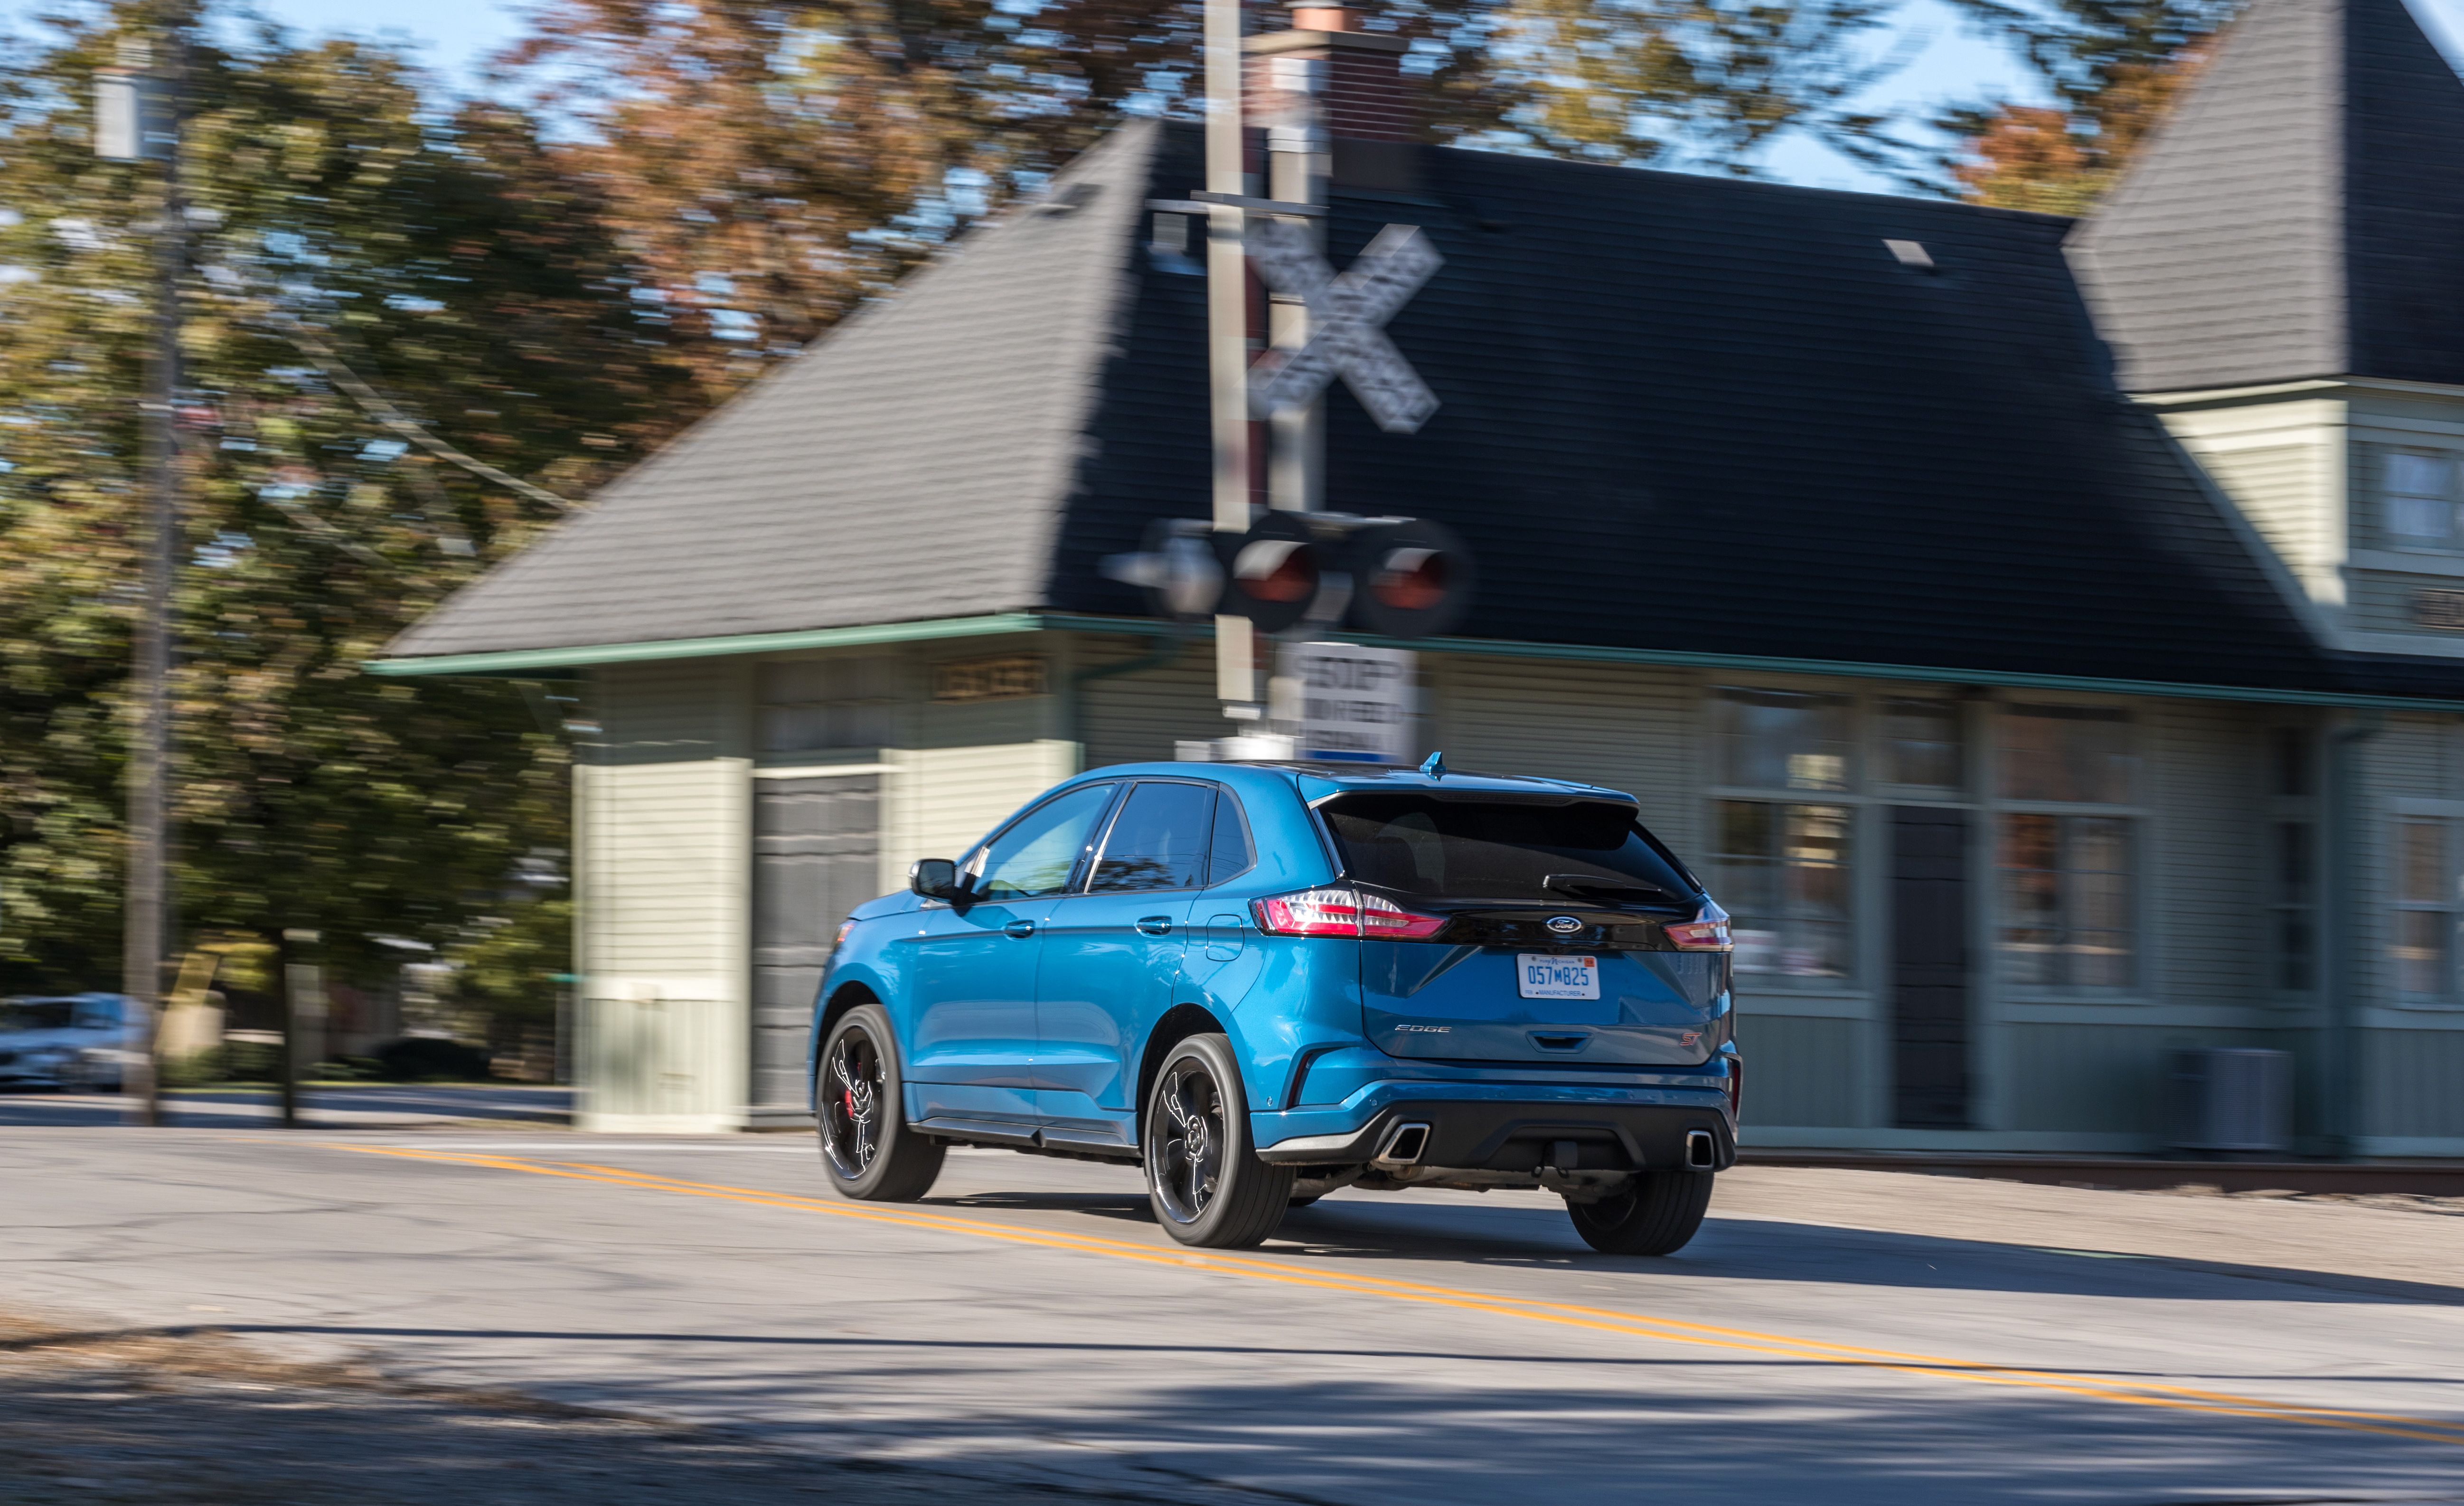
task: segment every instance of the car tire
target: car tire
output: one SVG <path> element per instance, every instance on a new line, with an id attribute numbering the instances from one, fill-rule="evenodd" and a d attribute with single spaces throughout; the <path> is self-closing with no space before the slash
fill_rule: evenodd
<path id="1" fill-rule="evenodd" d="M 884 1009 L 869 1003 L 848 1010 L 832 1025 L 817 1060 L 815 1108 L 822 1161 L 833 1185 L 842 1196 L 860 1201 L 913 1202 L 928 1193 L 943 1165 L 945 1145 L 913 1132 L 904 1120 L 904 1096 L 894 1036 Z"/>
<path id="2" fill-rule="evenodd" d="M 1568 1211 L 1577 1232 L 1595 1251 L 1622 1255 L 1667 1255 L 1684 1247 L 1697 1232 L 1705 1214 L 1714 1181 L 1712 1174 L 1682 1169 L 1660 1169 L 1640 1171 L 1626 1192 L 1592 1203 L 1568 1202 Z"/>
<path id="3" fill-rule="evenodd" d="M 1245 1097 L 1228 1038 L 1218 1032 L 1190 1036 L 1174 1047 L 1158 1070 L 1143 1115 L 1141 1158 L 1156 1220 L 1177 1242 L 1200 1248 L 1244 1248 L 1258 1245 L 1273 1232 L 1291 1202 L 1295 1168 L 1259 1161 L 1251 1145 Z"/>

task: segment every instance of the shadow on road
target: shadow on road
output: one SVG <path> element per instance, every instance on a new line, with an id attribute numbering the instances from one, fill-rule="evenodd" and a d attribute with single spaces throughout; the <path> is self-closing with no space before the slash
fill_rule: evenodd
<path id="1" fill-rule="evenodd" d="M 1641 1272 L 1664 1275 L 1837 1283 L 1925 1291 L 1975 1291 L 2167 1299 L 2282 1300 L 2325 1303 L 2419 1302 L 2464 1307 L 2464 1284 L 2426 1283 L 2276 1266 L 2046 1249 L 2028 1245 L 1850 1229 L 1767 1219 L 1708 1219 L 1694 1242 L 1671 1258 L 1610 1257 L 1587 1250 L 1554 1207 L 1421 1202 L 1364 1195 L 1327 1199 L 1288 1214 L 1265 1253 L 1350 1265 L 1462 1265 Z M 1004 1191 L 927 1200 L 938 1207 L 1066 1213 L 1111 1224 L 1154 1225 L 1143 1195 Z"/>
<path id="2" fill-rule="evenodd" d="M 384 1336 L 488 1344 L 520 1339 L 783 1345 L 775 1365 L 716 1369 L 641 1350 L 598 1380 L 526 1385 L 554 1406 L 739 1419 L 710 1432 L 573 1415 L 486 1415 L 504 1394 L 261 1386 L 251 1392 L 128 1385 L 110 1372 L 44 1376 L 0 1373 L 0 1502 L 53 1503 L 107 1471 L 115 1487 L 154 1487 L 145 1500 L 277 1500 L 300 1506 L 427 1506 L 435 1500 L 533 1506 L 629 1506 L 648 1501 L 965 1503 L 1039 1499 L 1363 1506 L 1389 1501 L 1606 1506 L 1641 1499 L 1760 1506 L 2181 1501 L 2187 1473 L 2205 1500 L 2419 1499 L 2451 1478 L 2453 1446 L 2338 1433 L 2262 1418 L 2205 1415 L 2189 1429 L 2176 1411 L 1925 1380 L 1920 1406 L 1899 1385 L 1837 1388 L 1821 1400 L 1754 1379 L 1802 1369 L 1804 1361 L 1677 1356 L 1589 1357 L 1569 1364 L 1616 1367 L 1594 1380 L 1529 1353 L 1465 1354 L 1491 1366 L 1479 1386 L 1427 1386 L 1411 1366 L 1446 1349 L 1309 1350 L 1369 1362 L 1339 1377 L 1265 1364 L 1292 1350 L 1159 1345 L 1190 1356 L 1177 1380 L 1067 1416 L 1001 1404 L 1009 1387 L 1057 1372 L 1018 1350 L 1080 1353 L 1089 1368 L 1133 1345 L 951 1343 L 950 1372 L 986 1388 L 970 1406 L 884 1406 L 884 1398 L 914 1394 L 913 1340 L 368 1328 L 236 1327 L 232 1332 Z M 1437 1334 L 1451 1320 L 1432 1314 L 1409 1326 Z"/>

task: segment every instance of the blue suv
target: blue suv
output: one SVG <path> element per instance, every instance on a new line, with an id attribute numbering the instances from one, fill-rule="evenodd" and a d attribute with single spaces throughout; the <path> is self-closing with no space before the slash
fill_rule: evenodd
<path id="1" fill-rule="evenodd" d="M 1656 1255 L 1680 1249 L 1701 1225 L 1715 1172 L 1734 1163 L 1741 1065 L 1732 1042 L 1728 919 L 1685 867 L 1639 824 L 1631 795 L 1565 781 L 1447 773 L 1436 759 L 1419 772 L 1341 771 L 1304 765 L 1161 764 L 1111 766 L 1057 785 L 961 857 L 916 862 L 908 892 L 863 904 L 842 928 L 817 1000 L 810 1064 L 821 1147 L 830 1180 L 849 1198 L 908 1202 L 927 1193 L 952 1143 L 1142 1164 L 1157 1220 L 1183 1244 L 1254 1246 L 1293 1207 L 1338 1189 L 1541 1187 L 1562 1194 L 1580 1236 L 1603 1252 Z"/>

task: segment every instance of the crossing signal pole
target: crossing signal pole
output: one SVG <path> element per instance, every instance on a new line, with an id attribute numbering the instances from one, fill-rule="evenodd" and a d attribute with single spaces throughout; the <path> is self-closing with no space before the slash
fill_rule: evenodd
<path id="1" fill-rule="evenodd" d="M 1243 734 L 1220 746 L 1252 758 L 1290 748 L 1306 716 L 1300 678 L 1266 679 L 1261 654 L 1277 632 L 1297 638 L 1356 616 L 1371 632 L 1420 637 L 1441 632 L 1458 618 L 1471 589 L 1470 561 L 1457 539 L 1433 523 L 1327 513 L 1324 493 L 1324 388 L 1340 377 L 1381 431 L 1411 434 L 1436 410 L 1439 402 L 1381 330 L 1442 261 L 1418 226 L 1390 225 L 1339 275 L 1324 255 L 1333 153 L 1328 100 L 1334 88 L 1331 45 L 1358 31 L 1356 13 L 1335 0 L 1293 0 L 1293 31 L 1244 39 L 1241 0 L 1205 0 L 1205 187 L 1189 200 L 1151 200 L 1157 211 L 1203 214 L 1208 226 L 1208 346 L 1213 484 L 1209 522 L 1165 520 L 1151 528 L 1143 552 L 1106 559 L 1105 574 L 1146 587 L 1154 609 L 1179 620 L 1215 623 L 1219 700 Z M 1265 128 L 1265 171 L 1255 181 L 1247 171 L 1246 96 L 1254 82 Z M 1265 339 L 1253 343 L 1249 313 L 1253 267 L 1268 295 Z M 1266 443 L 1264 514 L 1256 507 L 1261 439 Z"/>
<path id="2" fill-rule="evenodd" d="M 1213 457 L 1212 525 L 1218 537 L 1237 538 L 1249 528 L 1251 500 L 1251 423 L 1247 391 L 1248 348 L 1246 259 L 1243 249 L 1244 212 L 1237 205 L 1221 202 L 1245 196 L 1243 116 L 1243 8 L 1240 0 L 1205 0 L 1203 30 L 1206 98 L 1204 154 L 1206 189 L 1211 201 L 1207 214 L 1208 344 Z M 1259 716 L 1255 635 L 1246 618 L 1221 612 L 1215 616 L 1218 696 L 1229 715 Z"/>

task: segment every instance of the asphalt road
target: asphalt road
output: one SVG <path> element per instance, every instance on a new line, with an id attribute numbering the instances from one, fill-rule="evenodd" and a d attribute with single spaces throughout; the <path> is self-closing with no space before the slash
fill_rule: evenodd
<path id="1" fill-rule="evenodd" d="M 971 1476 L 1172 1502 L 2245 1502 L 2464 1499 L 2464 1219 L 2430 1212 L 2090 1192 L 1869 1173 L 1746 1169 L 1727 1175 L 1703 1236 L 1674 1259 L 1605 1259 L 1581 1247 L 1554 1200 L 1538 1194 L 1339 1194 L 1294 1215 L 1263 1251 L 1204 1255 L 1169 1244 L 1149 1220 L 1133 1171 L 987 1152 L 957 1154 L 927 1204 L 891 1207 L 833 1201 L 803 1140 L 606 1141 L 535 1129 L 515 1135 L 0 1128 L 0 1304 L 98 1326 L 210 1325 L 300 1360 L 357 1356 L 418 1384 L 517 1390 L 550 1401 L 689 1421 L 798 1451 L 963 1469 Z"/>

